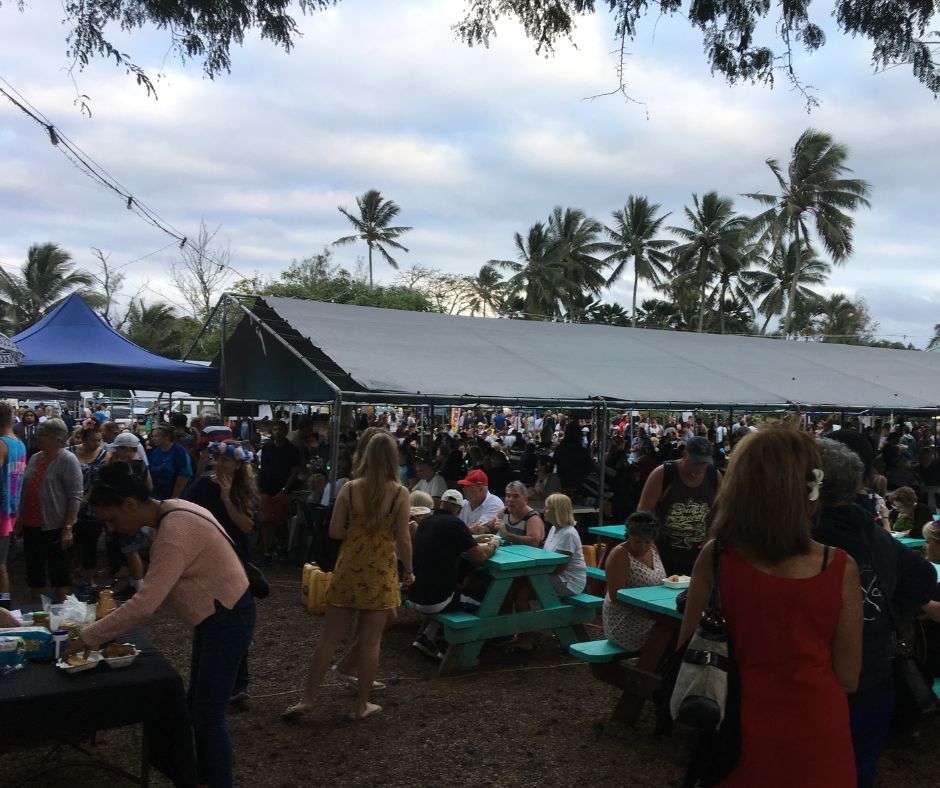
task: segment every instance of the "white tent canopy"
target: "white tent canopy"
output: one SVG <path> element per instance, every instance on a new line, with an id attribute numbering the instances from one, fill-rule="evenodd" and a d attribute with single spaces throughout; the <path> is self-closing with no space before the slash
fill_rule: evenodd
<path id="1" fill-rule="evenodd" d="M 307 401 L 333 399 L 339 392 L 343 401 L 430 402 L 554 402 L 574 404 L 602 401 L 643 406 L 722 407 L 784 407 L 912 412 L 940 410 L 940 354 L 844 345 L 591 325 L 481 318 L 381 309 L 274 297 L 250 298 L 228 297 L 248 317 L 226 341 L 223 374 L 233 385 L 224 384 L 226 396 L 247 399 L 291 399 L 270 396 L 281 380 L 286 385 L 313 373 L 319 391 Z"/>

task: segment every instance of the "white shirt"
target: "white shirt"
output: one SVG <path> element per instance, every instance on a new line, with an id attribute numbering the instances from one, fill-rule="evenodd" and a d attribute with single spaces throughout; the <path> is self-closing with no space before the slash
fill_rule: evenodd
<path id="1" fill-rule="evenodd" d="M 487 492 L 487 496 L 478 508 L 471 508 L 469 501 L 465 500 L 460 514 L 460 518 L 465 524 L 469 525 L 475 522 L 487 522 L 498 516 L 504 507 L 503 501 L 492 493 Z"/>
<path id="2" fill-rule="evenodd" d="M 581 593 L 586 585 L 586 568 L 581 540 L 575 527 L 571 526 L 559 528 L 553 525 L 549 531 L 544 544 L 544 549 L 548 551 L 563 551 L 572 554 L 566 567 L 558 576 L 570 592 L 576 594 Z"/>
<path id="3" fill-rule="evenodd" d="M 427 481 L 423 480 L 419 480 L 412 489 L 414 491 L 422 491 L 427 493 L 433 498 L 440 498 L 447 489 L 447 484 L 443 477 L 439 474 L 435 473 L 431 480 Z"/>

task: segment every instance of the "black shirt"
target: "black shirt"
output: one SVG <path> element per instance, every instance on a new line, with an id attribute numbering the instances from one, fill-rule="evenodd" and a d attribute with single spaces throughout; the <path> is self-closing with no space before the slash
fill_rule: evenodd
<path id="1" fill-rule="evenodd" d="M 259 462 L 258 487 L 261 492 L 268 495 L 275 495 L 282 489 L 290 476 L 292 470 L 301 464 L 300 453 L 296 446 L 286 440 L 280 447 L 272 441 L 263 446 L 259 453 Z"/>
<path id="2" fill-rule="evenodd" d="M 236 525 L 230 516 L 221 497 L 221 487 L 208 475 L 203 475 L 184 491 L 182 498 L 205 508 L 218 520 L 234 543 L 238 554 L 243 560 L 250 560 L 250 534 L 244 532 Z"/>
<path id="3" fill-rule="evenodd" d="M 441 510 L 436 510 L 419 524 L 412 543 L 414 583 L 409 590 L 409 597 L 415 604 L 434 605 L 443 602 L 456 591 L 458 584 L 458 570 L 461 554 L 475 547 L 476 543 L 466 524 L 457 517 Z"/>

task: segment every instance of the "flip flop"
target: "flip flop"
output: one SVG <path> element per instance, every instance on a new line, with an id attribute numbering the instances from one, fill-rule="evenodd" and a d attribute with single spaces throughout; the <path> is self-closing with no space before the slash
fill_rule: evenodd
<path id="1" fill-rule="evenodd" d="M 340 681 L 350 688 L 354 689 L 358 689 L 358 677 L 343 673 L 339 671 L 337 664 L 331 667 L 331 671 L 336 677 Z M 377 681 L 373 681 L 372 690 L 381 690 L 387 688 L 384 683 Z"/>
<path id="2" fill-rule="evenodd" d="M 297 722 L 303 719 L 312 713 L 312 709 L 305 709 L 300 706 L 300 704 L 295 704 L 284 711 L 280 716 L 281 721 L 286 723 Z"/>
<path id="3" fill-rule="evenodd" d="M 369 717 L 379 713 L 382 711 L 382 707 L 376 704 L 369 704 L 370 707 L 362 716 L 354 712 L 349 714 L 348 716 L 352 721 L 357 722 L 363 721 Z"/>

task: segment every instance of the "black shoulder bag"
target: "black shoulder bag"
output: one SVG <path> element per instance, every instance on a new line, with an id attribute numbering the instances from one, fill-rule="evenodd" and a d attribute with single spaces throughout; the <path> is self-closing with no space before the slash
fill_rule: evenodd
<path id="1" fill-rule="evenodd" d="M 727 777 L 737 766 L 740 757 L 741 741 L 740 704 L 741 694 L 740 679 L 723 615 L 719 585 L 721 544 L 716 540 L 713 546 L 713 588 L 695 633 L 669 660 L 664 668 L 661 688 L 656 697 L 658 708 L 657 736 L 670 733 L 674 721 L 691 727 L 689 764 L 682 787 L 715 785 Z"/>
<path id="2" fill-rule="evenodd" d="M 893 602 L 880 583 L 880 574 L 867 529 L 863 534 L 869 561 L 875 576 L 875 583 L 884 601 L 884 609 L 892 628 L 893 633 L 892 654 L 892 668 L 897 698 L 895 720 L 902 723 L 916 723 L 934 716 L 940 711 L 940 704 L 933 691 L 932 683 L 927 677 L 918 662 L 913 644 L 913 638 L 903 630 L 896 618 Z"/>
<path id="3" fill-rule="evenodd" d="M 233 549 L 243 568 L 247 577 L 252 596 L 258 599 L 264 599 L 270 594 L 270 586 L 262 570 L 250 561 L 243 559 L 236 549 L 234 542 L 221 525 L 215 520 L 193 510 L 182 507 L 178 507 L 165 511 L 160 518 L 161 522 L 168 514 L 178 511 L 183 511 L 199 517 L 213 524 L 221 533 Z"/>

